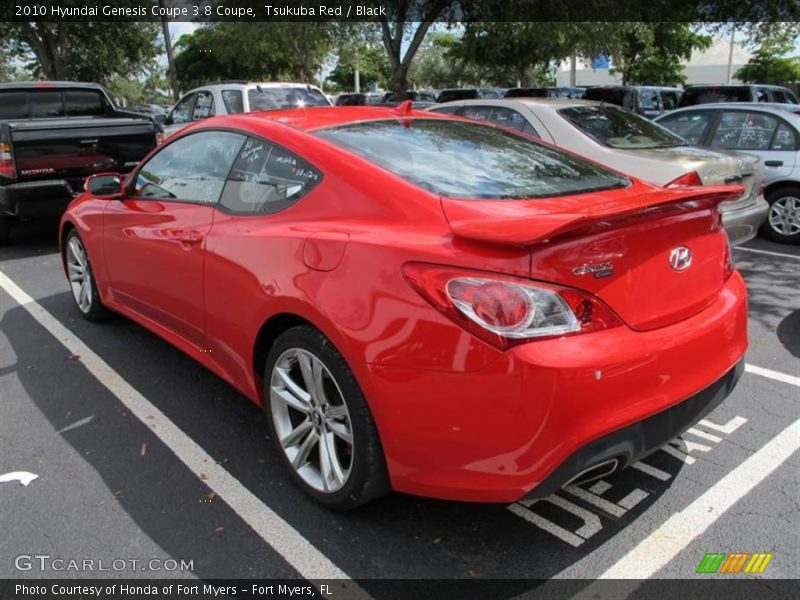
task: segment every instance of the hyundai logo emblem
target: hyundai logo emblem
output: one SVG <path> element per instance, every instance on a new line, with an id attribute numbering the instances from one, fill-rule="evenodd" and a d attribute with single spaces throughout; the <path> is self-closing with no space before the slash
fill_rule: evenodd
<path id="1" fill-rule="evenodd" d="M 676 271 L 684 271 L 691 266 L 693 256 L 689 248 L 682 245 L 671 250 L 669 260 L 670 266 Z"/>

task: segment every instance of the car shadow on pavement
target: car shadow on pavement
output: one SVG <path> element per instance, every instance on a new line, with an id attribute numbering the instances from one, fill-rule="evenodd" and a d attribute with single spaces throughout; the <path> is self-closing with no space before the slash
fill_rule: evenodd
<path id="1" fill-rule="evenodd" d="M 492 578 L 547 579 L 567 568 L 629 526 L 670 488 L 685 463 L 661 450 L 646 459 L 651 473 L 630 468 L 577 490 L 565 491 L 534 504 L 492 505 L 434 501 L 395 493 L 352 512 L 334 513 L 315 504 L 293 484 L 269 441 L 264 413 L 219 378 L 143 328 L 121 317 L 99 325 L 81 320 L 67 292 L 39 299 L 40 304 L 73 332 L 248 489 L 293 526 L 347 574 L 356 578 Z M 16 357 L 16 374 L 30 399 L 53 426 L 45 435 L 59 435 L 103 478 L 109 494 L 127 512 L 140 529 L 172 557 L 194 559 L 195 574 L 203 578 L 241 578 L 294 576 L 292 570 L 219 498 L 166 447 L 81 365 L 80 357 L 73 357 L 19 306 L 5 312 L 0 325 Z M 57 434 L 61 429 L 89 416 L 95 417 L 86 425 Z"/>
<path id="2" fill-rule="evenodd" d="M 782 345 L 795 357 L 800 357 L 800 308 L 791 313 L 781 321 L 777 329 L 777 336 Z"/>
<path id="3" fill-rule="evenodd" d="M 49 220 L 26 223 L 12 229 L 11 243 L 0 246 L 0 260 L 5 261 L 47 254 L 58 250 L 58 222 Z"/>
<path id="4" fill-rule="evenodd" d="M 796 287 L 798 267 L 797 261 L 780 257 L 772 257 L 764 255 L 759 255 L 754 263 L 740 263 L 736 266 L 746 278 L 748 290 L 749 312 L 749 318 L 758 322 L 770 331 L 775 331 L 786 315 L 786 306 L 796 306 L 800 296 Z"/>

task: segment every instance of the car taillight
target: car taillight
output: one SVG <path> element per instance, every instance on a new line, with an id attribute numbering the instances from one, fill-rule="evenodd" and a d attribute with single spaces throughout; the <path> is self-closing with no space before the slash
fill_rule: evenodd
<path id="1" fill-rule="evenodd" d="M 618 317 L 598 299 L 582 291 L 546 283 L 536 282 L 498 274 L 492 274 L 410 262 L 402 270 L 409 284 L 440 312 L 474 335 L 501 349 L 536 339 L 584 333 L 618 326 L 622 324 Z"/>
<path id="2" fill-rule="evenodd" d="M 687 173 L 668 183 L 665 187 L 695 186 L 702 186 L 703 184 L 701 179 L 696 171 L 692 171 Z"/>
<path id="3" fill-rule="evenodd" d="M 12 178 L 15 176 L 15 166 L 10 144 L 3 141 L 0 145 L 0 176 Z"/>
<path id="4" fill-rule="evenodd" d="M 723 252 L 723 281 L 726 282 L 730 277 L 733 273 L 735 269 L 732 259 L 732 255 L 730 242 L 726 234 L 726 243 Z"/>

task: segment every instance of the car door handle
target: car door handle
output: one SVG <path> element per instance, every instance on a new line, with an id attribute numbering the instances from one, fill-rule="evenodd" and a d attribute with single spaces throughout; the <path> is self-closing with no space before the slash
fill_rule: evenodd
<path id="1" fill-rule="evenodd" d="M 770 167 L 779 167 L 783 166 L 784 162 L 783 161 L 775 160 L 769 160 L 764 162 L 765 166 Z"/>
<path id="2" fill-rule="evenodd" d="M 195 245 L 203 240 L 203 235 L 196 231 L 184 231 L 179 236 L 179 241 L 184 244 Z"/>
<path id="3" fill-rule="evenodd" d="M 724 181 L 725 184 L 729 184 L 742 183 L 744 179 L 745 178 L 741 175 L 737 175 L 726 178 Z"/>

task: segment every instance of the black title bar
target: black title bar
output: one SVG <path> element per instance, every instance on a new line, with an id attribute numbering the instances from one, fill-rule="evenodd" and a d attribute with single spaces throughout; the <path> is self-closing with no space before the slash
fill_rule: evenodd
<path id="1" fill-rule="evenodd" d="M 0 21 L 158 21 L 162 20 L 207 22 L 220 21 L 238 22 L 277 21 L 434 21 L 445 22 L 508 21 L 557 21 L 588 22 L 600 21 L 689 22 L 733 22 L 800 21 L 800 0 L 764 0 L 752 3 L 726 0 L 537 0 L 220 0 L 12 0 L 0 6 Z"/>

